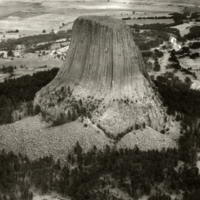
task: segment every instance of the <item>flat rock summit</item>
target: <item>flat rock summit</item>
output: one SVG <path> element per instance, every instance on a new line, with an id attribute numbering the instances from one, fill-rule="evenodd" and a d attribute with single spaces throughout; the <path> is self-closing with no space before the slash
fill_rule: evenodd
<path id="1" fill-rule="evenodd" d="M 34 102 L 34 106 L 39 108 L 43 114 L 44 118 L 58 124 L 73 121 L 84 116 L 89 118 L 95 124 L 103 130 L 115 136 L 130 129 L 132 130 L 145 124 L 156 130 L 160 131 L 163 127 L 166 118 L 162 103 L 157 93 L 154 89 L 154 85 L 151 81 L 146 72 L 142 56 L 139 49 L 135 44 L 133 38 L 133 34 L 130 28 L 122 20 L 101 16 L 81 16 L 76 19 L 73 26 L 73 32 L 67 58 L 65 62 L 59 71 L 55 79 L 37 93 Z"/>

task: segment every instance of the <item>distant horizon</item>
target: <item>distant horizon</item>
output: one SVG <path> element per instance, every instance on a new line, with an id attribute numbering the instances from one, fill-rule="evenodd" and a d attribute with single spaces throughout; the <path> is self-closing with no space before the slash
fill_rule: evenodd
<path id="1" fill-rule="evenodd" d="M 110 1 L 106 0 L 0 0 L 0 3 L 9 2 L 27 2 L 36 3 L 53 2 L 60 2 L 58 1 L 62 2 L 66 1 L 67 2 L 86 2 L 90 1 L 95 2 L 120 2 L 124 3 L 129 2 L 158 2 L 175 3 L 185 4 L 196 5 L 200 5 L 200 1 L 198 0 L 108 0 Z"/>

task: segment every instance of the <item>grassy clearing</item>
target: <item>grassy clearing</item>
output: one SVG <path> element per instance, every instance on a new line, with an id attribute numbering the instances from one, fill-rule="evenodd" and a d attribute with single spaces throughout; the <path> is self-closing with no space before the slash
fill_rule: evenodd
<path id="1" fill-rule="evenodd" d="M 4 65 L 5 67 L 12 66 L 16 66 L 17 68 L 16 70 L 15 68 L 12 74 L 12 78 L 17 78 L 21 77 L 25 75 L 32 75 L 37 72 L 39 71 L 43 71 L 53 69 L 51 68 L 57 67 L 59 68 L 63 63 L 63 61 L 57 58 L 55 60 L 53 56 L 48 56 L 51 58 L 46 59 L 39 57 L 36 55 L 31 58 L 30 57 L 24 58 L 15 58 L 14 60 L 10 60 L 0 59 L 0 67 L 1 69 Z M 6 78 L 10 76 L 10 74 L 6 73 L 7 74 L 0 73 L 0 82 L 3 82 L 5 79 Z M 44 66 L 46 65 L 48 67 L 39 69 L 39 67 Z M 23 68 L 20 67 L 23 66 Z"/>

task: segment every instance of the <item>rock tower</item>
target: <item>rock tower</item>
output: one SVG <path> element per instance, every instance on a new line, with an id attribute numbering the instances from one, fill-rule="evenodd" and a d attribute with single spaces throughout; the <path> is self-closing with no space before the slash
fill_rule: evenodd
<path id="1" fill-rule="evenodd" d="M 161 102 L 157 93 L 153 88 L 153 84 L 146 73 L 145 66 L 141 53 L 137 46 L 135 45 L 131 28 L 121 20 L 108 17 L 98 16 L 81 16 L 74 21 L 72 37 L 66 60 L 53 81 L 39 91 L 36 95 L 34 102 L 34 106 L 39 106 L 45 117 L 57 123 L 69 122 L 76 119 L 81 116 L 87 116 L 97 125 L 111 134 L 117 135 L 128 129 L 133 129 L 145 124 L 157 130 L 161 130 L 164 124 L 164 112 Z"/>

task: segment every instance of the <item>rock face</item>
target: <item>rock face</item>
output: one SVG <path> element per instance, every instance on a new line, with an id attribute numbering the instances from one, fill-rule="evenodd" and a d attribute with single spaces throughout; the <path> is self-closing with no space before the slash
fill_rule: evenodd
<path id="1" fill-rule="evenodd" d="M 36 94 L 34 105 L 39 106 L 42 112 L 45 117 L 52 120 L 56 123 L 68 122 L 74 120 L 82 115 L 87 115 L 96 124 L 101 128 L 111 134 L 117 135 L 126 131 L 130 128 L 134 128 L 145 123 L 155 129 L 161 130 L 164 124 L 164 112 L 161 101 L 153 88 L 153 84 L 150 80 L 145 70 L 145 66 L 140 51 L 134 42 L 131 30 L 122 20 L 114 19 L 109 17 L 93 16 L 83 16 L 76 19 L 74 23 L 71 42 L 66 60 L 53 81 Z"/>

